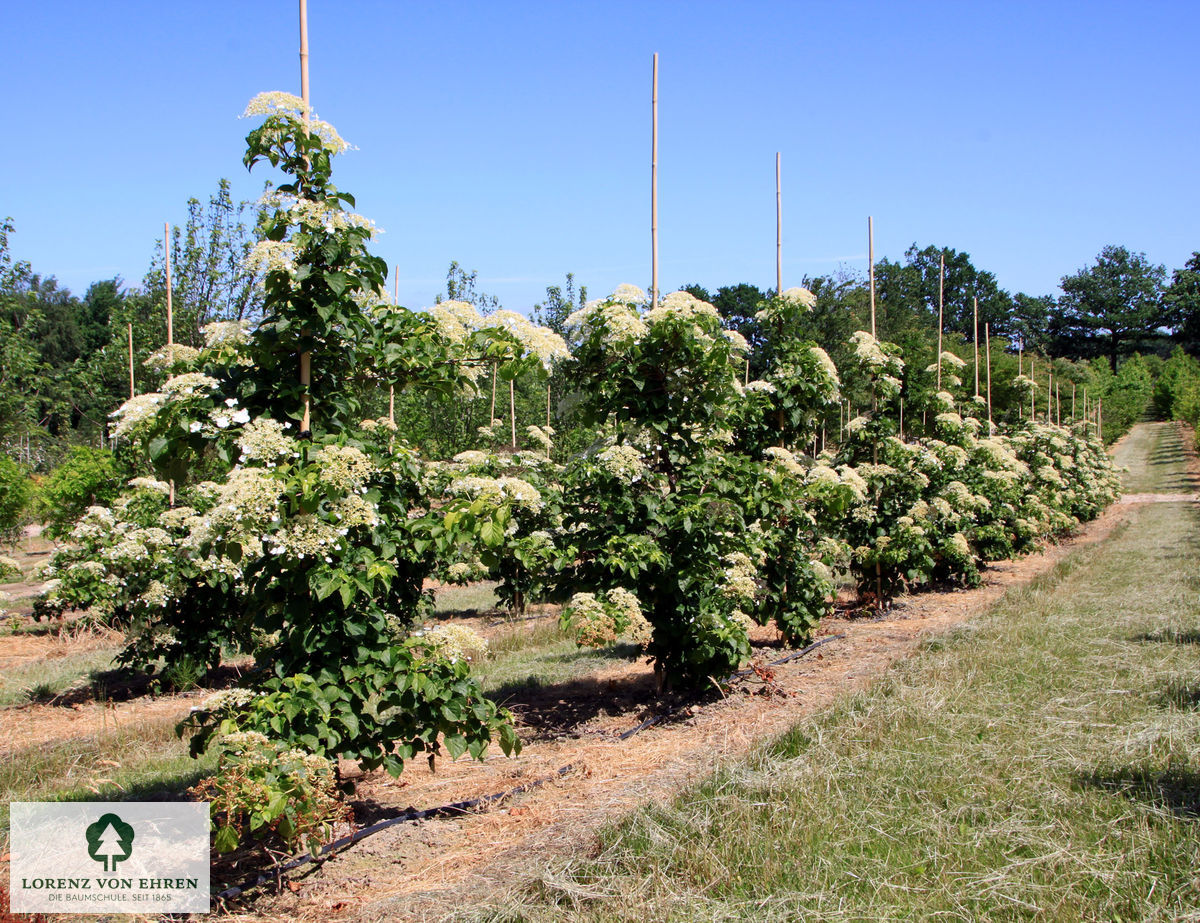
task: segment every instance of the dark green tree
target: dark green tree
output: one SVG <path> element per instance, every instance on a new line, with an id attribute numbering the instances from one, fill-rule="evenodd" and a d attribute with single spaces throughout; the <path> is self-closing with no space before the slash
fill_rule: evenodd
<path id="1" fill-rule="evenodd" d="M 1010 338 L 1016 340 L 1024 350 L 1041 352 L 1047 350 L 1049 343 L 1049 327 L 1057 307 L 1055 298 L 1051 295 L 1031 296 L 1024 293 L 1019 293 L 1013 297 L 1011 323 L 1008 330 L 1004 331 Z"/>
<path id="2" fill-rule="evenodd" d="M 1194 355 L 1200 353 L 1200 251 L 1193 253 L 1183 268 L 1174 270 L 1171 283 L 1164 296 L 1169 318 L 1176 330 L 1177 341 L 1189 352 Z"/>
<path id="3" fill-rule="evenodd" d="M 1143 253 L 1132 253 L 1124 246 L 1103 247 L 1095 263 L 1061 279 L 1063 296 L 1059 301 L 1059 309 L 1051 325 L 1051 347 L 1054 354 L 1084 358 L 1106 356 L 1114 373 L 1121 358 L 1139 351 L 1166 349 L 1168 343 L 1166 325 L 1170 320 L 1164 301 L 1166 271 L 1164 266 L 1151 264 Z"/>
<path id="4" fill-rule="evenodd" d="M 994 275 L 973 265 L 969 254 L 947 247 L 928 246 L 919 250 L 915 243 L 906 251 L 903 265 L 884 260 L 876 266 L 877 316 L 881 304 L 885 314 L 915 310 L 926 315 L 936 325 L 938 311 L 940 260 L 945 258 L 945 272 L 942 298 L 945 331 L 959 333 L 970 342 L 974 329 L 974 300 L 978 298 L 980 338 L 986 322 L 995 335 L 1011 334 L 1012 297 L 999 287 Z"/>

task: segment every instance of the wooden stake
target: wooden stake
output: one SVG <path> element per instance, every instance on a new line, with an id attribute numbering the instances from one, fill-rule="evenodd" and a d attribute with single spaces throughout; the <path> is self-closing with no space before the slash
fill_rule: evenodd
<path id="1" fill-rule="evenodd" d="M 992 418 L 991 370 L 990 359 L 990 324 L 985 322 L 985 355 L 986 369 L 987 405 L 989 428 L 989 435 L 991 434 Z"/>
<path id="2" fill-rule="evenodd" d="M 551 385 L 548 380 L 546 392 L 547 393 L 546 404 L 546 424 L 547 428 L 551 428 Z"/>
<path id="3" fill-rule="evenodd" d="M 870 305 L 870 314 L 871 334 L 873 338 L 877 338 L 876 329 L 876 292 L 874 266 L 873 237 L 873 216 L 868 216 L 869 251 L 868 255 L 869 261 Z"/>
<path id="4" fill-rule="evenodd" d="M 980 395 L 979 355 L 978 344 L 978 301 L 976 296 L 973 300 L 974 306 L 974 330 L 973 335 L 974 357 L 974 379 L 975 389 L 974 394 L 977 399 Z"/>
<path id="5" fill-rule="evenodd" d="M 1061 426 L 1061 395 L 1060 382 L 1056 382 L 1055 387 L 1056 419 L 1056 425 Z"/>
<path id="6" fill-rule="evenodd" d="M 129 394 L 131 400 L 135 395 L 134 351 L 133 342 L 133 329 L 131 321 L 128 325 L 128 344 L 129 366 Z"/>
<path id="7" fill-rule="evenodd" d="M 657 308 L 659 296 L 658 275 L 657 193 L 658 125 L 658 55 L 656 52 L 653 57 L 652 90 L 652 176 L 651 189 L 652 199 L 651 208 L 652 260 L 652 306 Z"/>
<path id="8" fill-rule="evenodd" d="M 777 151 L 776 158 L 777 239 L 777 285 L 776 292 L 777 296 L 782 296 L 782 219 L 781 196 L 781 154 Z"/>
<path id="9" fill-rule="evenodd" d="M 164 223 L 164 243 L 166 287 L 167 333 L 167 347 L 173 346 L 173 313 L 170 232 L 170 223 Z"/>
<path id="10" fill-rule="evenodd" d="M 936 361 L 937 373 L 937 391 L 941 392 L 941 358 L 943 338 L 944 280 L 944 253 L 940 258 L 939 281 L 939 293 L 938 332 L 937 355 Z"/>
<path id="11" fill-rule="evenodd" d="M 307 0 L 299 0 L 301 95 L 304 106 L 304 122 L 308 124 L 310 104 L 308 57 Z M 311 352 L 306 350 L 300 353 L 300 369 L 299 376 L 303 391 L 303 408 L 301 428 L 301 434 L 311 432 L 311 401 L 309 392 L 311 383 Z M 307 336 L 307 330 L 301 330 L 302 337 Z"/>

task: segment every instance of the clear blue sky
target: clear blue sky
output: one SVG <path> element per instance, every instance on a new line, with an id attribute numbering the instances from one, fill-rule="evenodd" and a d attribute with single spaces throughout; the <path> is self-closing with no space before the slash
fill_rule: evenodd
<path id="1" fill-rule="evenodd" d="M 1009 2 L 507 2 L 437 3 L 309 0 L 312 103 L 357 149 L 338 159 L 334 182 L 357 196 L 359 209 L 386 230 L 374 250 L 399 271 L 401 304 L 430 305 L 451 259 L 480 272 L 480 285 L 513 309 L 526 310 L 569 270 L 597 296 L 626 280 L 648 287 L 651 53 L 660 54 L 660 279 L 664 291 L 686 283 L 775 285 L 774 156 L 783 155 L 785 286 L 844 264 L 865 272 L 867 214 L 875 215 L 877 256 L 898 259 L 912 242 L 964 249 L 1009 291 L 1056 292 L 1059 278 L 1091 262 L 1104 244 L 1122 244 L 1174 269 L 1200 246 L 1197 183 L 1200 2 Z M 0 214 L 14 218 L 13 254 L 81 294 L 89 282 L 118 275 L 139 282 L 165 221 L 183 222 L 188 197 L 205 198 L 228 176 L 238 198 L 254 198 L 269 174 L 248 175 L 240 162 L 248 123 L 236 119 L 251 96 L 268 89 L 299 90 L 297 0 L 8 3 L 0 46 L 8 124 L 0 151 Z"/>

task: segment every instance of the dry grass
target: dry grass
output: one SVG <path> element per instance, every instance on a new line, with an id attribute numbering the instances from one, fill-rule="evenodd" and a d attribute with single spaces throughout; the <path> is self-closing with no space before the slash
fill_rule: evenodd
<path id="1" fill-rule="evenodd" d="M 493 907 L 463 913 L 461 917 L 500 920 L 879 920 L 908 919 L 1155 920 L 1200 918 L 1200 885 L 1193 870 L 1200 841 L 1200 712 L 1196 711 L 1200 524 L 1195 509 L 1183 503 L 1141 507 L 1123 532 L 1068 559 L 1051 574 L 1010 595 L 992 614 L 899 666 L 871 689 L 799 725 L 751 759 L 726 769 L 665 807 L 646 807 L 604 832 L 594 859 L 559 862 L 538 881 Z"/>
<path id="2" fill-rule="evenodd" d="M 45 744 L 0 754 L 0 828 L 7 829 L 8 804 L 13 801 L 136 800 L 169 800 L 179 797 L 185 789 L 213 770 L 215 762 L 211 755 L 196 761 L 189 756 L 187 742 L 179 739 L 175 732 L 176 720 L 159 718 L 132 726 L 112 726 L 93 736 Z"/>

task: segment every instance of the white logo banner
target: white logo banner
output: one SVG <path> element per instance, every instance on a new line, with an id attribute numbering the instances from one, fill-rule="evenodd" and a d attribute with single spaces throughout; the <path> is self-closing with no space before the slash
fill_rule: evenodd
<path id="1" fill-rule="evenodd" d="M 209 807 L 207 803 L 137 802 L 15 803 L 10 805 L 10 896 L 13 913 L 136 913 L 140 914 L 207 913 L 210 908 L 209 879 Z"/>

